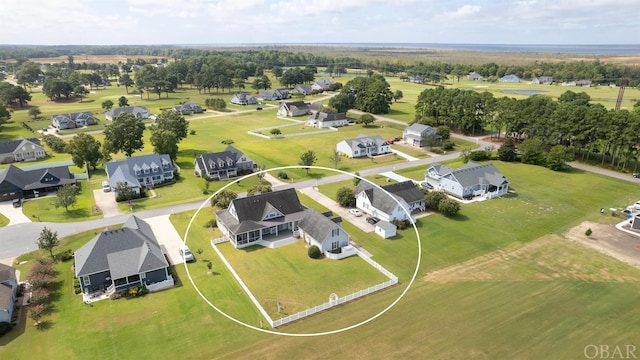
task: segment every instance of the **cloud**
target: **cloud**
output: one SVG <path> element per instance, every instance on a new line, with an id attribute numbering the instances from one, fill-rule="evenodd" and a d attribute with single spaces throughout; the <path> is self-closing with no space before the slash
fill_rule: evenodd
<path id="1" fill-rule="evenodd" d="M 480 6 L 474 5 L 468 5 L 468 4 L 453 10 L 455 11 L 446 12 L 442 15 L 452 19 L 457 19 L 466 18 L 472 15 L 480 12 L 481 8 Z"/>

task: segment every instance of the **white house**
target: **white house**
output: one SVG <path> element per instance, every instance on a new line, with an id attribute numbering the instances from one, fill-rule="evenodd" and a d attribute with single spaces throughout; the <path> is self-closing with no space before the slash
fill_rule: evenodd
<path id="1" fill-rule="evenodd" d="M 237 176 L 241 174 L 252 172 L 256 166 L 252 159 L 230 145 L 222 152 L 214 152 L 203 154 L 195 159 L 195 175 L 200 177 L 206 175 L 211 179 L 226 179 Z"/>
<path id="2" fill-rule="evenodd" d="M 80 112 L 78 113 L 60 114 L 52 116 L 52 126 L 58 129 L 67 129 L 86 126 L 90 125 L 94 125 L 97 123 L 91 112 Z"/>
<path id="3" fill-rule="evenodd" d="M 352 158 L 366 157 L 391 153 L 390 144 L 379 135 L 373 136 L 361 135 L 355 138 L 344 140 L 340 142 L 336 145 L 336 150 L 340 153 Z"/>
<path id="4" fill-rule="evenodd" d="M 333 113 L 317 112 L 310 116 L 308 122 L 307 120 L 307 125 L 319 128 L 348 126 L 348 120 L 345 113 Z"/>
<path id="5" fill-rule="evenodd" d="M 199 104 L 191 102 L 185 102 L 185 103 L 173 107 L 172 110 L 176 111 L 183 115 L 190 115 L 200 113 L 202 113 L 204 110 Z"/>
<path id="6" fill-rule="evenodd" d="M 502 82 L 507 82 L 516 83 L 520 82 L 520 78 L 517 76 L 513 74 L 509 74 L 511 75 L 506 75 L 500 78 L 499 81 Z"/>
<path id="7" fill-rule="evenodd" d="M 328 90 L 334 83 L 334 81 L 330 79 L 324 78 L 320 79 L 318 79 L 311 87 L 312 90 L 321 91 Z"/>
<path id="8" fill-rule="evenodd" d="M 281 103 L 277 112 L 278 116 L 287 116 L 291 117 L 307 115 L 311 114 L 310 107 L 310 103 L 302 101 L 296 101 L 292 102 L 281 102 Z"/>
<path id="9" fill-rule="evenodd" d="M 365 213 L 379 218 L 382 220 L 389 222 L 396 220 L 410 220 L 413 224 L 414 220 L 409 214 L 425 211 L 425 196 L 416 186 L 411 180 L 383 186 L 380 186 L 383 190 L 365 181 L 361 181 L 356 188 L 354 192 L 356 197 L 356 207 Z M 385 191 L 391 194 L 390 197 Z M 398 200 L 399 204 L 394 199 Z"/>
<path id="10" fill-rule="evenodd" d="M 112 189 L 116 189 L 119 182 L 129 186 L 139 195 L 141 187 L 152 187 L 156 185 L 161 184 L 174 178 L 173 165 L 169 155 L 165 154 L 153 154 L 134 156 L 119 161 L 114 160 L 106 164 L 106 171 L 109 183 Z"/>
<path id="11" fill-rule="evenodd" d="M 253 105 L 258 104 L 258 102 L 254 96 L 247 92 L 238 92 L 233 95 L 230 100 L 230 103 L 238 105 Z"/>
<path id="12" fill-rule="evenodd" d="M 132 106 L 130 107 L 125 107 L 117 108 L 107 111 L 105 115 L 106 120 L 112 121 L 120 115 L 124 113 L 129 113 L 134 115 L 138 119 L 147 119 L 151 116 L 151 112 L 148 108 L 140 106 Z"/>
<path id="13" fill-rule="evenodd" d="M 475 72 L 470 72 L 467 77 L 469 79 L 467 80 L 478 81 L 483 81 L 484 79 L 481 75 Z"/>
<path id="14" fill-rule="evenodd" d="M 537 84 L 548 85 L 552 84 L 553 80 L 554 79 L 550 76 L 538 76 L 540 77 L 535 77 L 533 78 L 531 83 L 533 84 Z"/>
<path id="15" fill-rule="evenodd" d="M 16 273 L 16 269 L 10 266 L 0 263 L 0 322 L 6 322 L 11 323 L 11 321 L 17 294 L 18 283 Z"/>
<path id="16" fill-rule="evenodd" d="M 435 189 L 444 191 L 458 198 L 466 198 L 481 197 L 490 198 L 502 196 L 508 193 L 509 182 L 504 175 L 499 172 L 495 166 L 491 163 L 481 165 L 470 162 L 456 169 L 455 169 L 436 163 L 432 164 L 425 173 L 425 181 L 433 185 Z"/>
<path id="17" fill-rule="evenodd" d="M 437 134 L 435 129 L 431 126 L 415 123 L 408 127 L 403 130 L 403 142 L 412 146 L 419 147 L 427 146 L 429 137 L 433 137 L 435 141 L 442 139 Z"/>
<path id="18" fill-rule="evenodd" d="M 300 236 L 307 244 L 316 246 L 320 249 L 322 253 L 335 251 L 349 245 L 349 235 L 341 227 L 341 217 L 331 218 L 332 213 L 321 213 L 313 209 L 308 209 L 307 213 L 304 217 L 298 224 L 300 232 Z"/>

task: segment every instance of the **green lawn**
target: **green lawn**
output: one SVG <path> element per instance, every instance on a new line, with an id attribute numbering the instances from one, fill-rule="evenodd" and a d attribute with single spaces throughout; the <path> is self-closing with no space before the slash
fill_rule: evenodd
<path id="1" fill-rule="evenodd" d="M 3 215 L 1 213 L 0 216 L 0 227 L 3 227 L 9 224 L 9 219 Z"/>
<path id="2" fill-rule="evenodd" d="M 229 243 L 220 244 L 218 247 L 266 311 L 274 320 L 312 307 L 327 302 L 330 294 L 335 293 L 340 297 L 350 294 L 362 289 L 387 281 L 386 277 L 363 260 L 356 256 L 337 261 L 329 259 L 315 260 L 308 258 L 306 245 L 301 240 L 294 244 L 276 249 L 265 248 L 258 245 L 244 249 L 237 250 Z M 277 302 L 286 308 L 278 315 Z"/>
<path id="3" fill-rule="evenodd" d="M 86 180 L 78 180 L 77 185 L 81 191 L 76 199 L 77 203 L 66 211 L 63 207 L 57 208 L 53 205 L 56 198 L 56 194 L 50 194 L 43 198 L 33 198 L 28 200 L 23 203 L 23 213 L 31 219 L 46 222 L 74 222 L 102 218 L 102 213 L 93 211 L 95 204 L 95 200 L 93 196 L 93 190 L 97 186 L 89 184 Z"/>

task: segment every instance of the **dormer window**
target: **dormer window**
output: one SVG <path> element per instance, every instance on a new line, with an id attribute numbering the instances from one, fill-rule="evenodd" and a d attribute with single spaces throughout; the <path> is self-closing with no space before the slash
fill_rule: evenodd
<path id="1" fill-rule="evenodd" d="M 136 175 L 140 175 L 141 174 L 141 170 L 140 169 L 136 169 L 134 170 Z"/>
<path id="2" fill-rule="evenodd" d="M 227 164 L 229 167 L 233 165 L 233 161 L 231 160 L 230 159 L 227 163 Z"/>

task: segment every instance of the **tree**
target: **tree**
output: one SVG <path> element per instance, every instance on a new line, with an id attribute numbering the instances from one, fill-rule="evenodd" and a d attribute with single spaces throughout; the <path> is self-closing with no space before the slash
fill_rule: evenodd
<path id="1" fill-rule="evenodd" d="M 217 98 L 207 98 L 205 101 L 205 105 L 215 110 L 223 110 L 225 109 L 227 104 L 224 100 L 225 99 Z"/>
<path id="2" fill-rule="evenodd" d="M 222 190 L 216 195 L 211 199 L 211 207 L 217 207 L 221 209 L 227 209 L 233 200 L 237 198 L 237 193 L 230 190 Z"/>
<path id="3" fill-rule="evenodd" d="M 118 106 L 121 107 L 125 107 L 129 106 L 127 98 L 125 96 L 121 96 L 118 100 Z"/>
<path id="4" fill-rule="evenodd" d="M 357 77 L 346 83 L 342 89 L 341 93 L 349 97 L 353 104 L 352 108 L 375 114 L 385 114 L 389 112 L 393 96 L 388 84 L 382 75 L 377 74 L 373 74 L 369 77 Z M 329 105 L 333 107 L 338 108 L 334 103 L 330 102 Z"/>
<path id="5" fill-rule="evenodd" d="M 272 69 L 272 71 L 273 75 L 277 78 L 281 77 L 283 74 L 283 69 L 279 66 L 274 66 Z"/>
<path id="6" fill-rule="evenodd" d="M 538 165 L 543 164 L 544 160 L 543 145 L 542 141 L 536 138 L 524 140 L 519 146 L 519 151 L 521 155 L 521 160 L 523 163 L 530 164 Z"/>
<path id="7" fill-rule="evenodd" d="M 36 106 L 29 108 L 28 115 L 31 116 L 35 121 L 41 114 L 41 110 Z"/>
<path id="8" fill-rule="evenodd" d="M 60 138 L 54 135 L 46 135 L 42 137 L 42 142 L 54 151 L 58 153 L 62 153 L 65 152 L 67 144 Z"/>
<path id="9" fill-rule="evenodd" d="M 0 103 L 0 126 L 5 123 L 8 122 L 9 119 L 11 119 L 11 113 L 7 109 L 3 103 Z"/>
<path id="10" fill-rule="evenodd" d="M 150 141 L 154 148 L 154 152 L 160 154 L 168 154 L 172 160 L 176 160 L 178 149 L 178 143 L 179 141 L 176 135 L 171 131 L 166 129 L 156 128 L 154 129 L 152 126 Z"/>
<path id="11" fill-rule="evenodd" d="M 447 217 L 451 217 L 456 215 L 459 212 L 460 208 L 460 204 L 456 201 L 452 199 L 448 198 L 444 198 L 439 202 L 438 207 L 438 211 L 442 214 Z"/>
<path id="12" fill-rule="evenodd" d="M 502 161 L 509 162 L 515 161 L 517 158 L 517 154 L 515 150 L 515 144 L 513 138 L 509 136 L 507 136 L 502 144 L 498 150 L 498 159 Z"/>
<path id="13" fill-rule="evenodd" d="M 552 147 L 546 155 L 546 161 L 545 166 L 550 169 L 556 171 L 560 171 L 568 169 L 569 167 L 566 163 L 573 160 L 573 155 L 567 147 L 563 145 L 557 145 Z"/>
<path id="14" fill-rule="evenodd" d="M 306 171 L 307 175 L 309 174 L 309 170 L 308 166 L 312 166 L 317 160 L 315 153 L 311 150 L 308 150 L 308 151 L 302 154 L 300 158 L 301 161 L 300 161 L 299 165 L 304 166 Z"/>
<path id="15" fill-rule="evenodd" d="M 256 184 L 247 190 L 247 195 L 250 196 L 261 194 L 269 192 L 272 192 L 272 184 L 266 181 L 261 180 Z"/>
<path id="16" fill-rule="evenodd" d="M 443 126 L 438 126 L 436 130 L 436 133 L 443 141 L 446 140 L 450 139 L 450 128 L 447 126 Z"/>
<path id="17" fill-rule="evenodd" d="M 362 180 L 358 177 L 353 177 L 353 182 L 354 186 L 357 186 L 361 181 Z M 359 172 L 355 172 L 354 175 L 359 176 L 360 176 Z"/>
<path id="18" fill-rule="evenodd" d="M 438 210 L 438 207 L 441 201 L 447 198 L 446 194 L 444 192 L 440 191 L 432 191 L 425 195 L 425 206 L 429 209 L 434 210 Z"/>
<path id="19" fill-rule="evenodd" d="M 178 149 L 178 145 L 183 138 L 187 137 L 188 133 L 189 122 L 178 112 L 170 110 L 165 110 L 158 116 L 154 125 L 150 129 L 152 134 L 150 140 L 156 153 L 163 154 L 168 154 L 172 160 L 176 160 Z"/>
<path id="20" fill-rule="evenodd" d="M 400 90 L 396 90 L 393 95 L 393 98 L 395 102 L 403 98 L 403 92 Z"/>
<path id="21" fill-rule="evenodd" d="M 81 167 L 85 166 L 90 167 L 94 170 L 96 169 L 98 163 L 102 160 L 101 145 L 92 135 L 85 133 L 80 133 L 73 137 L 72 137 L 66 147 L 66 152 L 72 155 L 72 160 L 76 166 Z"/>
<path id="22" fill-rule="evenodd" d="M 83 100 L 84 95 L 85 95 L 89 94 L 89 90 L 88 90 L 82 85 L 77 85 L 73 90 L 73 92 L 75 96 L 80 97 L 80 102 L 84 101 Z"/>
<path id="23" fill-rule="evenodd" d="M 337 151 L 335 151 L 331 154 L 333 155 L 330 157 L 331 162 L 333 163 L 335 168 L 338 169 L 339 164 L 342 159 L 341 153 Z"/>
<path id="24" fill-rule="evenodd" d="M 130 78 L 129 74 L 124 73 L 126 74 L 121 75 L 118 82 L 120 84 L 125 86 L 126 93 L 128 94 L 128 87 L 134 85 L 134 81 Z"/>
<path id="25" fill-rule="evenodd" d="M 275 129 L 270 130 L 270 133 L 275 136 L 281 135 L 281 133 L 282 133 L 280 129 L 275 128 Z"/>
<path id="26" fill-rule="evenodd" d="M 53 252 L 54 248 L 59 245 L 59 241 L 57 236 L 57 232 L 53 232 L 48 227 L 44 227 L 41 232 L 39 237 L 37 243 L 38 248 L 44 250 L 49 251 L 51 258 L 54 259 Z"/>
<path id="27" fill-rule="evenodd" d="M 65 184 L 56 191 L 56 197 L 54 201 L 54 205 L 56 208 L 60 207 L 64 207 L 67 212 L 69 207 L 75 205 L 77 201 L 77 196 L 80 190 L 77 186 L 69 184 Z"/>
<path id="28" fill-rule="evenodd" d="M 127 157 L 130 157 L 134 152 L 142 149 L 144 144 L 143 141 L 143 134 L 145 126 L 142 120 L 137 118 L 132 114 L 123 113 L 116 117 L 111 124 L 106 125 L 104 131 L 105 140 L 104 141 L 104 147 L 108 153 L 117 153 L 121 151 L 124 152 Z"/>
<path id="29" fill-rule="evenodd" d="M 322 256 L 322 252 L 321 251 L 316 245 L 313 245 L 309 247 L 308 252 L 308 256 L 313 259 L 318 259 Z"/>
<path id="30" fill-rule="evenodd" d="M 125 182 L 118 182 L 115 187 L 114 190 L 116 194 L 116 201 L 119 202 L 124 201 L 128 201 L 134 199 L 138 197 L 138 195 L 132 187 Z"/>
<path id="31" fill-rule="evenodd" d="M 349 95 L 345 93 L 341 93 L 329 99 L 329 107 L 334 108 L 337 113 L 346 113 L 349 109 L 353 108 L 353 98 Z"/>
<path id="32" fill-rule="evenodd" d="M 109 100 L 106 100 L 102 102 L 101 106 L 104 110 L 108 111 L 112 109 L 114 105 L 113 101 Z"/>
<path id="33" fill-rule="evenodd" d="M 342 187 L 337 190 L 336 197 L 337 201 L 342 207 L 346 207 L 350 208 L 355 206 L 356 202 L 354 191 L 348 187 Z"/>
<path id="34" fill-rule="evenodd" d="M 364 113 L 366 114 L 361 115 L 360 121 L 365 127 L 371 125 L 369 124 L 373 124 L 375 121 L 375 120 L 374 116 L 368 113 Z"/>

